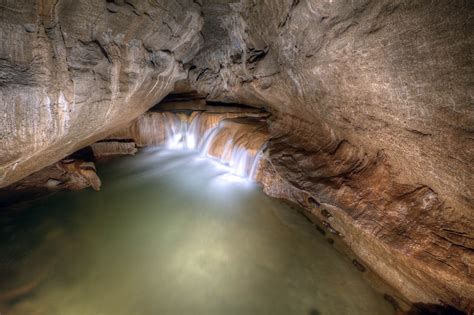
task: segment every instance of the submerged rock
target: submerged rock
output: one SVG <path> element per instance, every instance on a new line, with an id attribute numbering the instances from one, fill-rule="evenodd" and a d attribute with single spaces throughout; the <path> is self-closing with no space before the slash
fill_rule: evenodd
<path id="1" fill-rule="evenodd" d="M 2 190 L 8 190 L 13 192 L 18 191 L 31 191 L 44 188 L 49 190 L 66 189 L 77 190 L 92 187 L 94 190 L 99 191 L 101 186 L 101 181 L 96 173 L 96 169 L 94 163 L 75 159 L 66 159 L 58 162 L 28 176 L 22 180 Z"/>
<path id="2" fill-rule="evenodd" d="M 66 188 L 75 190 L 80 189 L 87 187 L 91 187 L 98 192 L 100 189 L 101 183 L 100 179 L 97 175 L 95 166 L 93 162 L 88 162 L 73 160 L 65 160 L 57 163 L 56 166 L 68 176 L 68 180 L 62 185 Z"/>

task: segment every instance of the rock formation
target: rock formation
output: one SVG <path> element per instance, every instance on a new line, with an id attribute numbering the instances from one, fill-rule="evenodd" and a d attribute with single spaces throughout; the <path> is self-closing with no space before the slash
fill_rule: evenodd
<path id="1" fill-rule="evenodd" d="M 5 1 L 1 6 L 0 31 L 0 108 L 1 115 L 0 134 L 0 187 L 5 186 L 64 157 L 69 154 L 106 136 L 119 127 L 129 123 L 173 90 L 175 81 L 186 76 L 182 63 L 189 62 L 201 45 L 202 39 L 199 33 L 203 21 L 198 4 L 190 0 L 166 1 L 103 1 L 49 0 L 27 1 Z"/>
<path id="2" fill-rule="evenodd" d="M 443 302 L 465 309 L 473 308 L 474 282 L 473 140 L 472 133 L 474 114 L 469 90 L 473 73 L 472 45 L 473 41 L 472 3 L 461 1 L 350 1 L 268 1 L 228 3 L 205 1 L 203 7 L 205 19 L 202 36 L 215 40 L 206 44 L 193 61 L 195 66 L 189 76 L 193 86 L 210 99 L 263 106 L 272 113 L 270 128 L 272 139 L 268 145 L 267 156 L 270 176 L 265 189 L 273 195 L 296 200 L 311 210 L 310 198 L 327 208 L 344 231 L 344 239 L 360 257 L 410 300 L 437 303 Z"/>
<path id="3" fill-rule="evenodd" d="M 14 194 L 24 192 L 28 192 L 31 190 L 46 189 L 50 190 L 65 189 L 78 190 L 90 187 L 99 192 L 101 185 L 101 181 L 96 172 L 96 168 L 93 162 L 74 159 L 65 159 L 58 162 L 28 176 L 12 185 L 9 185 L 8 192 Z"/>
<path id="4" fill-rule="evenodd" d="M 131 141 L 122 142 L 118 141 L 104 141 L 102 142 L 98 142 L 91 145 L 91 148 L 95 157 L 98 158 L 109 156 L 118 155 L 134 155 L 137 151 L 136 143 Z"/>
<path id="5" fill-rule="evenodd" d="M 72 152 L 113 134 L 108 140 L 131 139 L 154 113 L 146 114 L 124 134 L 122 129 L 173 90 L 189 93 L 183 98 L 171 98 L 167 106 L 172 107 L 186 99 L 193 99 L 201 110 L 207 101 L 245 104 L 264 108 L 272 114 L 268 126 L 270 137 L 259 176 L 268 194 L 296 201 L 338 233 L 367 266 L 379 274 L 405 298 L 413 302 L 450 304 L 465 310 L 474 309 L 474 253 L 473 138 L 474 112 L 472 101 L 474 5 L 470 1 L 380 0 L 329 1 L 321 0 L 203 0 L 105 1 L 41 0 L 35 1 L 8 1 L 1 6 L 0 83 L 1 106 L 0 186 L 5 186 L 63 158 Z M 136 144 L 143 145 L 162 140 L 139 138 Z M 164 133 L 162 125 L 153 125 L 157 134 Z M 187 78 L 187 88 L 180 85 Z"/>
<path id="6" fill-rule="evenodd" d="M 111 141 L 109 142 L 132 140 L 139 147 L 158 145 L 163 145 L 172 134 L 176 134 L 183 128 L 190 128 L 194 121 L 195 134 L 197 138 L 202 139 L 208 131 L 216 127 L 223 119 L 240 118 L 244 117 L 247 118 L 262 118 L 268 115 L 260 111 L 251 109 L 239 110 L 235 108 L 229 108 L 229 111 L 223 111 L 219 108 L 215 108 L 203 107 L 201 111 L 197 111 L 189 112 L 189 110 L 176 112 L 168 111 L 157 111 L 159 112 L 150 111 L 142 115 L 128 126 L 108 136 L 104 141 Z M 93 147 L 102 143 L 93 144 Z"/>

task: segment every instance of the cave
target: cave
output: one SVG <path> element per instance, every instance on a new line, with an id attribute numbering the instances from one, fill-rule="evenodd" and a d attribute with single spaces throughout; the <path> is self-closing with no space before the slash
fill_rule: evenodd
<path id="1" fill-rule="evenodd" d="M 284 314 L 329 315 L 474 314 L 474 107 L 473 103 L 474 53 L 474 2 L 464 0 L 31 0 L 0 0 L 0 315 L 159 314 Z"/>

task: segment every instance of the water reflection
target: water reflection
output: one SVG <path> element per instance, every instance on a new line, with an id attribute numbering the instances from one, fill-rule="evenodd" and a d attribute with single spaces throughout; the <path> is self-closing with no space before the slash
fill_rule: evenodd
<path id="1" fill-rule="evenodd" d="M 2 216 L 0 253 L 1 261 L 0 310 L 1 314 L 73 315 L 96 314 L 105 315 L 212 314 L 392 314 L 391 306 L 362 280 L 358 271 L 327 244 L 308 221 L 285 204 L 264 195 L 256 184 L 229 173 L 225 166 L 201 157 L 197 153 L 150 149 L 133 156 L 98 165 L 104 189 L 98 193 L 92 191 L 62 192 L 50 198 L 30 204 L 8 216 Z"/>

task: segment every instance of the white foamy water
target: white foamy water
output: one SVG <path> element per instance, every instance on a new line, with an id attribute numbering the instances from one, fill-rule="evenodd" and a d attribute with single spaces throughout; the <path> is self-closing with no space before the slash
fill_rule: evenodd
<path id="1" fill-rule="evenodd" d="M 232 133 L 227 136 L 223 152 L 218 157 L 209 155 L 210 150 L 213 146 L 216 139 L 224 128 L 225 121 L 222 121 L 214 127 L 207 129 L 201 137 L 200 133 L 203 115 L 199 113 L 194 116 L 190 122 L 175 115 L 173 119 L 166 120 L 165 124 L 166 136 L 166 148 L 174 150 L 196 150 L 200 152 L 202 156 L 215 158 L 230 168 L 230 172 L 236 175 L 250 179 L 255 179 L 258 166 L 262 156 L 260 148 L 257 154 L 253 153 L 245 147 L 237 144 Z"/>

